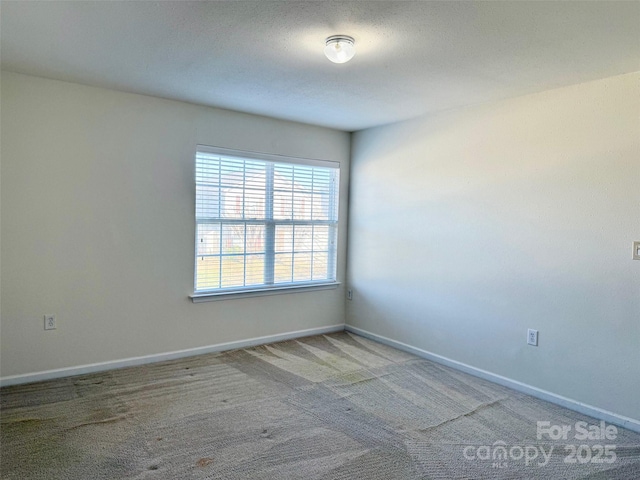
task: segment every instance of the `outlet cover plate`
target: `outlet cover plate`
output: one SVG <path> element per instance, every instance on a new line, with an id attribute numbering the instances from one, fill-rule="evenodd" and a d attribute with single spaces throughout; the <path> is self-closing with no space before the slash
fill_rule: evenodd
<path id="1" fill-rule="evenodd" d="M 47 330 L 55 330 L 57 327 L 56 320 L 56 316 L 52 314 L 50 314 L 44 316 L 44 329 Z"/>

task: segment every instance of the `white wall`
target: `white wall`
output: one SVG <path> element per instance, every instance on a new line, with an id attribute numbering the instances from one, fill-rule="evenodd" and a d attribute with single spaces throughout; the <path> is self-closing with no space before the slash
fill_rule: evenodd
<path id="1" fill-rule="evenodd" d="M 630 74 L 500 102 L 438 114 L 354 134 L 352 149 L 348 279 L 355 297 L 347 306 L 347 324 L 623 416 L 640 419 L 640 261 L 632 261 L 632 241 L 640 239 L 640 74 Z M 527 327 L 539 329 L 539 348 L 525 344 Z"/>
<path id="2" fill-rule="evenodd" d="M 1 202 L 2 238 L 1 373 L 4 377 L 185 349 L 344 323 L 344 288 L 331 290 L 194 304 L 187 297 L 193 290 L 194 203 L 193 170 L 196 143 L 244 150 L 340 161 L 342 172 L 338 278 L 344 280 L 345 271 L 347 195 L 350 139 L 348 133 L 182 103 L 3 72 L 1 86 Z M 43 314 L 57 314 L 58 330 L 44 332 Z"/>

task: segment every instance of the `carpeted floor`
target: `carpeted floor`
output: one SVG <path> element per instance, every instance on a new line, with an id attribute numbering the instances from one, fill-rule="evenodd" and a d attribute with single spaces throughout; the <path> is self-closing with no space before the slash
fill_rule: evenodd
<path id="1" fill-rule="evenodd" d="M 104 479 L 383 479 L 640 479 L 640 435 L 617 427 L 615 439 L 580 439 L 581 428 L 591 426 L 595 436 L 599 421 L 351 334 L 339 333 L 163 363 L 0 389 L 1 427 L 1 479 L 93 480 Z M 546 433 L 537 439 L 537 421 L 547 421 L 549 428 L 569 426 L 567 439 L 551 440 Z"/>

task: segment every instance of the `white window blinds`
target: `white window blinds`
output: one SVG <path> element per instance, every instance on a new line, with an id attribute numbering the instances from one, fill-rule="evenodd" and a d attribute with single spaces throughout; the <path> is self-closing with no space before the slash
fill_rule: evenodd
<path id="1" fill-rule="evenodd" d="M 258 155 L 199 146 L 196 155 L 196 213 L 195 292 L 218 292 L 334 282 L 336 278 L 336 256 L 339 171 L 338 164 L 331 162 L 310 161 Z"/>

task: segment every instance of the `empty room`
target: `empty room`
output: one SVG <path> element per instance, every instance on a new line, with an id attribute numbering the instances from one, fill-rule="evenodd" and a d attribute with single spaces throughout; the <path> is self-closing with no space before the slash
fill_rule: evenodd
<path id="1" fill-rule="evenodd" d="M 543 479 L 636 480 L 640 478 L 640 1 L 34 1 L 0 0 L 0 478 L 4 480 L 225 479 L 385 480 L 396 479 Z"/>

